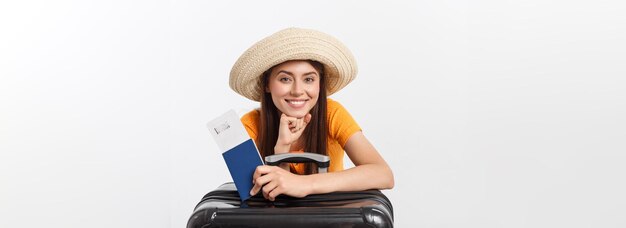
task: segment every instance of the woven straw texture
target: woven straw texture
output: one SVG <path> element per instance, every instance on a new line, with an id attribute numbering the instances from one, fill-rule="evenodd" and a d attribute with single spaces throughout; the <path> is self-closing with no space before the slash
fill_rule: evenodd
<path id="1" fill-rule="evenodd" d="M 256 43 L 242 54 L 233 66 L 230 73 L 229 85 L 234 91 L 247 98 L 256 101 L 260 101 L 263 90 L 261 84 L 261 77 L 264 72 L 274 66 L 289 60 L 314 60 L 323 64 L 326 72 L 326 81 L 327 95 L 331 95 L 343 88 L 355 78 L 358 70 L 355 59 L 347 47 L 335 38 L 329 35 L 315 30 L 298 28 L 288 28 L 277 32 L 261 40 Z"/>

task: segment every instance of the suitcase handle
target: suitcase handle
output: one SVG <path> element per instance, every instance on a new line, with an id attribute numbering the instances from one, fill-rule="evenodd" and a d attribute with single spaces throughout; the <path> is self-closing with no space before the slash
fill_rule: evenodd
<path id="1" fill-rule="evenodd" d="M 272 155 L 265 157 L 265 161 L 267 165 L 272 165 L 274 166 L 284 162 L 293 163 L 316 163 L 318 167 L 318 173 L 326 173 L 329 166 L 329 157 L 324 155 L 306 152 L 303 153 L 288 153 Z"/>

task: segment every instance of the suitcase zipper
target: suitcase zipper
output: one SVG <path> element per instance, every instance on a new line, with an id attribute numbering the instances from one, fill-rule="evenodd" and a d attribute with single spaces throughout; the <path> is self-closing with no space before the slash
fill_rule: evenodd
<path id="1" fill-rule="evenodd" d="M 259 206 L 264 205 L 269 207 L 280 206 L 286 206 L 288 201 L 288 204 L 295 205 L 305 203 L 329 202 L 347 200 L 357 200 L 366 199 L 378 202 L 388 209 L 393 220 L 393 208 L 387 197 L 378 190 L 369 190 L 362 192 L 359 191 L 355 192 L 336 192 L 327 194 L 311 195 L 304 198 L 298 198 L 286 196 L 279 196 L 276 201 L 273 202 L 257 196 L 252 197 L 245 202 L 249 204 L 252 203 L 252 206 Z M 206 194 L 196 206 L 196 208 L 206 201 L 211 200 L 221 200 L 226 201 L 237 202 L 240 204 L 232 206 L 241 207 L 240 200 L 238 193 L 236 191 L 226 190 L 216 190 Z M 379 196 L 377 197 L 364 197 L 363 195 L 367 196 L 372 195 Z M 355 195 L 360 195 L 362 196 L 355 197 Z"/>

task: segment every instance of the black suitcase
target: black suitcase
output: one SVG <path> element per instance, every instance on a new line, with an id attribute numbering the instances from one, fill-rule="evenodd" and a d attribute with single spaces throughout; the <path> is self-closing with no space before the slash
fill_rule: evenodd
<path id="1" fill-rule="evenodd" d="M 393 227 L 393 210 L 391 202 L 383 193 L 378 190 L 339 192 L 324 194 L 312 195 L 302 198 L 297 198 L 281 195 L 273 202 L 263 198 L 261 194 L 254 196 L 242 203 L 237 192 L 234 184 L 232 182 L 223 184 L 216 189 L 206 194 L 197 205 L 188 221 L 187 228 L 230 227 L 292 227 L 296 228 L 313 227 Z M 302 163 L 302 157 L 297 157 L 297 161 Z M 283 161 L 293 161 L 291 157 Z"/>

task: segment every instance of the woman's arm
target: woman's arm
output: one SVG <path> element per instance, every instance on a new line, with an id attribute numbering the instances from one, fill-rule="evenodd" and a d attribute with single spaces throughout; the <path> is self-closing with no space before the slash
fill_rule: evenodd
<path id="1" fill-rule="evenodd" d="M 360 130 L 352 135 L 346 143 L 344 148 L 348 156 L 355 165 L 355 167 L 342 171 L 322 174 L 310 175 L 311 187 L 309 194 L 315 194 L 339 191 L 357 191 L 371 189 L 391 189 L 394 185 L 394 179 L 393 174 L 390 168 L 374 147 Z"/>
<path id="2" fill-rule="evenodd" d="M 278 167 L 266 166 L 258 166 L 253 176 L 253 181 L 254 185 L 251 191 L 252 196 L 262 189 L 264 197 L 274 201 L 276 196 L 283 194 L 298 197 L 302 197 L 312 194 L 318 194 L 339 191 L 355 191 L 371 189 L 389 189 L 394 187 L 394 180 L 392 172 L 388 165 L 373 146 L 366 138 L 360 130 L 349 138 L 344 148 L 349 157 L 355 165 L 355 167 L 342 171 L 327 173 L 308 175 L 296 175 Z"/>

